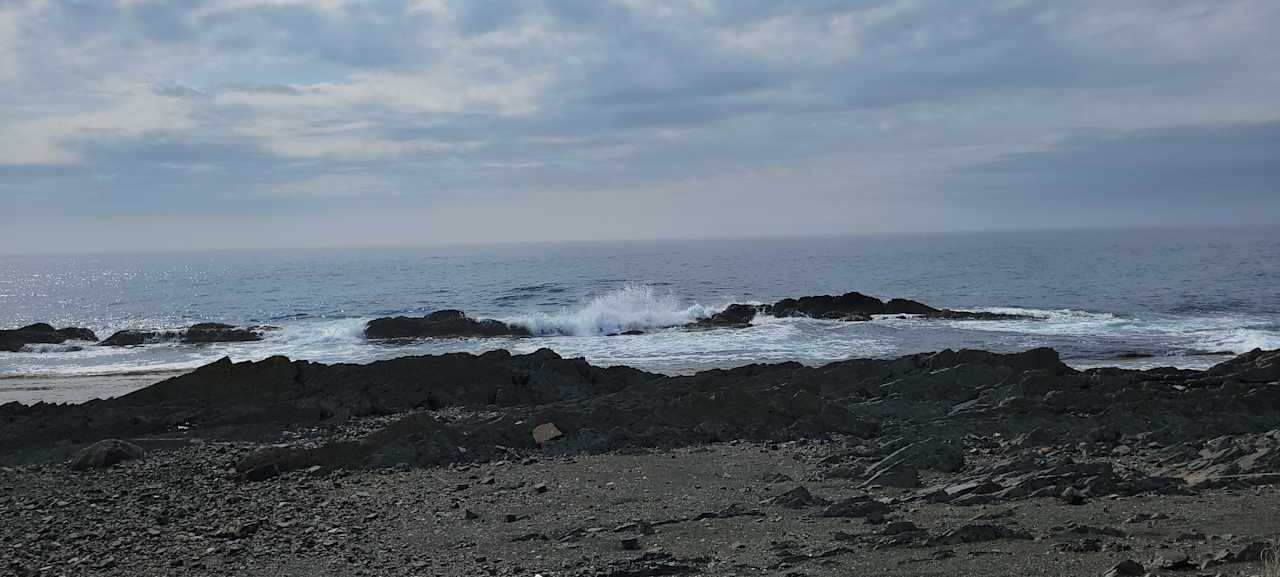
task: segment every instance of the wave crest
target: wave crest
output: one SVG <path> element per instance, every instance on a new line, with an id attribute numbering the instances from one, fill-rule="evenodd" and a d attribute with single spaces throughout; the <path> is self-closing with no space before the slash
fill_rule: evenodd
<path id="1" fill-rule="evenodd" d="M 597 336 L 636 330 L 650 330 L 680 326 L 708 316 L 725 308 L 699 304 L 683 305 L 674 294 L 661 292 L 650 285 L 628 283 L 622 287 L 596 297 L 577 310 L 565 310 L 558 313 L 533 313 L 501 319 L 506 323 L 525 327 L 535 335 Z"/>

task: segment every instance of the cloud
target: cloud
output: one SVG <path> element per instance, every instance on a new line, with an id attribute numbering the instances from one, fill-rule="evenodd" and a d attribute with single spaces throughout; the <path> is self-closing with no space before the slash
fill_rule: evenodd
<path id="1" fill-rule="evenodd" d="M 1261 0 L 1055 3 L 1017 0 L 976 5 L 930 0 L 782 3 L 763 0 L 562 0 L 483 2 L 455 0 L 137 0 L 0 2 L 0 205 L 8 222 L 160 215 L 172 219 L 293 214 L 314 222 L 369 201 L 395 213 L 523 214 L 552 207 L 568 220 L 634 215 L 630 235 L 687 235 L 705 233 L 681 205 L 730 211 L 765 235 L 804 230 L 751 208 L 779 202 L 857 210 L 860 230 L 892 216 L 932 214 L 912 221 L 926 228 L 1008 227 L 1011 222 L 973 208 L 997 197 L 1115 209 L 1107 193 L 1137 199 L 1175 191 L 1187 206 L 1237 206 L 1264 197 L 1275 177 L 1262 160 L 1270 145 L 1251 148 L 1249 138 L 1267 138 L 1280 116 L 1280 44 L 1271 33 L 1280 23 L 1280 6 Z M 1059 221 L 1036 216 L 1028 203 L 1020 222 L 1032 226 L 1088 225 L 1097 217 L 1082 209 Z M 527 234 L 542 239 L 605 234 L 604 230 L 534 227 Z M 1135 199 L 1115 219 L 1152 218 Z M 1194 221 L 1190 208 L 1158 215 L 1167 224 Z M 812 231 L 841 232 L 839 217 Z M 459 240 L 439 232 L 423 234 L 422 241 Z"/>

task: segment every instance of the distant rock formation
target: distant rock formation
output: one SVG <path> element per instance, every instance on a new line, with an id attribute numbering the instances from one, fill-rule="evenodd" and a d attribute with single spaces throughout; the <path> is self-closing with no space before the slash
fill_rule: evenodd
<path id="1" fill-rule="evenodd" d="M 366 339 L 394 339 L 440 337 L 485 337 L 508 336 L 530 336 L 528 328 L 490 319 L 470 319 L 461 310 L 439 310 L 420 318 L 410 317 L 388 317 L 378 318 L 368 322 L 365 331 Z"/>
<path id="2" fill-rule="evenodd" d="M 771 305 L 757 305 L 759 312 L 781 318 L 798 317 L 852 321 L 869 321 L 873 315 L 895 314 L 906 315 L 917 315 L 928 318 L 963 320 L 1018 320 L 1036 318 L 1031 316 L 999 313 L 962 311 L 936 308 L 913 300 L 897 298 L 886 301 L 857 292 L 849 292 L 838 296 L 822 295 L 783 299 Z"/>
<path id="3" fill-rule="evenodd" d="M 57 329 L 46 323 L 36 323 L 16 329 L 0 330 L 0 351 L 20 352 L 26 344 L 61 344 L 68 340 L 93 341 L 98 340 L 94 332 L 86 328 L 70 327 Z"/>

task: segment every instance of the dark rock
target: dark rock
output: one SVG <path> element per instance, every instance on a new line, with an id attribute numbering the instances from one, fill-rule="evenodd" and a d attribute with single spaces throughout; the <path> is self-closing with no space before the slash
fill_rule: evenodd
<path id="1" fill-rule="evenodd" d="M 262 339 L 261 334 L 252 330 L 240 328 L 220 323 L 199 323 L 188 328 L 182 336 L 182 341 L 189 343 L 236 342 L 258 341 Z"/>
<path id="2" fill-rule="evenodd" d="M 744 327 L 749 326 L 757 313 L 757 309 L 754 305 L 731 304 L 723 311 L 716 313 L 709 317 L 687 325 L 692 328 L 713 328 Z"/>
<path id="3" fill-rule="evenodd" d="M 814 496 L 804 486 L 798 486 L 786 492 L 776 496 L 766 501 L 767 504 L 779 505 L 785 508 L 796 509 L 828 504 L 826 500 Z"/>
<path id="4" fill-rule="evenodd" d="M 98 341 L 96 335 L 89 329 L 73 327 L 57 329 L 46 323 L 36 323 L 16 329 L 6 330 L 0 330 L 0 351 L 11 352 L 19 352 L 28 344 L 61 344 L 69 340 L 86 341 Z"/>
<path id="5" fill-rule="evenodd" d="M 870 315 L 885 313 L 885 304 L 878 299 L 856 292 L 850 292 L 839 296 L 823 295 L 784 299 L 775 303 L 768 309 L 773 316 L 781 318 L 792 317 L 807 317 L 823 319 L 854 320 L 859 321 L 870 320 Z"/>
<path id="6" fill-rule="evenodd" d="M 1153 564 L 1157 568 L 1165 570 L 1177 570 L 1191 567 L 1190 558 L 1186 552 L 1176 551 L 1163 553 L 1156 557 Z"/>
<path id="7" fill-rule="evenodd" d="M 817 516 L 821 517 L 844 518 L 865 517 L 876 514 L 882 515 L 890 510 L 889 506 L 880 501 L 866 497 L 851 497 L 833 503 L 824 508 Z"/>
<path id="8" fill-rule="evenodd" d="M 116 439 L 105 439 L 82 449 L 69 466 L 74 470 L 82 470 L 104 468 L 126 461 L 144 458 L 145 452 L 142 448 L 135 444 Z"/>
<path id="9" fill-rule="evenodd" d="M 959 320 L 1015 320 L 1035 318 L 1023 315 L 983 312 L 958 311 L 935 308 L 913 300 L 895 298 L 886 303 L 877 298 L 857 292 L 850 292 L 839 296 L 823 295 L 784 299 L 772 305 L 760 307 L 763 311 L 780 318 L 801 316 L 814 318 L 855 321 L 869 321 L 872 315 L 889 314 L 908 315 L 920 315 L 927 318 Z"/>
<path id="10" fill-rule="evenodd" d="M 160 330 L 127 329 L 118 331 L 99 343 L 103 346 L 135 346 L 168 342 L 181 342 L 190 344 L 224 342 L 246 342 L 259 341 L 263 338 L 261 332 L 266 327 L 242 328 L 220 323 L 198 323 L 186 329 L 173 331 Z"/>
<path id="11" fill-rule="evenodd" d="M 169 341 L 177 341 L 181 334 L 177 331 L 152 331 L 132 329 L 124 329 L 116 332 L 100 342 L 100 346 L 134 346 Z"/>
<path id="12" fill-rule="evenodd" d="M 913 300 L 894 298 L 884 304 L 883 314 L 901 314 L 924 315 L 934 315 L 942 312 L 941 310 Z"/>
<path id="13" fill-rule="evenodd" d="M 875 486 L 902 488 L 914 488 L 920 486 L 920 479 L 918 470 L 901 459 L 869 471 L 870 476 L 861 486 L 865 488 Z"/>
<path id="14" fill-rule="evenodd" d="M 486 337 L 509 336 L 530 336 L 528 329 L 517 325 L 509 325 L 500 321 L 489 319 L 470 319 L 460 310 L 439 310 L 420 318 L 402 317 L 383 317 L 368 322 L 365 331 L 366 339 L 397 339 L 443 337 Z"/>
<path id="15" fill-rule="evenodd" d="M 1081 505 L 1085 504 L 1087 500 L 1085 494 L 1081 491 L 1073 487 L 1068 487 L 1059 495 L 1062 501 L 1069 505 Z"/>
<path id="16" fill-rule="evenodd" d="M 1105 573 L 1105 577 L 1132 576 L 1138 576 L 1145 574 L 1145 569 L 1142 564 L 1132 560 L 1125 560 L 1118 563 Z"/>

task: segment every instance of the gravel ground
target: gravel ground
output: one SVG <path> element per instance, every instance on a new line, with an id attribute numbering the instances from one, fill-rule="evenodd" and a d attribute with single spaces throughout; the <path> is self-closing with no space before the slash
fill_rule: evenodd
<path id="1" fill-rule="evenodd" d="M 1273 486 L 1208 490 L 1182 495 L 1107 496 L 1072 505 L 1052 496 L 974 506 L 908 500 L 912 490 L 859 486 L 857 481 L 829 477 L 827 460 L 850 447 L 840 441 L 710 444 L 673 450 L 558 457 L 531 453 L 486 463 L 397 470 L 296 471 L 262 482 L 237 481 L 231 466 L 256 444 L 196 443 L 151 450 L 146 459 L 79 473 L 57 463 L 0 469 L 0 528 L 7 575 L 618 575 L 1102 575 L 1122 560 L 1133 560 L 1159 575 L 1262 575 L 1258 561 L 1217 563 L 1208 561 L 1280 534 L 1280 490 Z M 883 519 L 821 517 L 822 505 L 788 506 L 771 499 L 800 487 L 827 501 L 866 495 L 890 504 Z M 947 538 L 974 526 L 998 528 L 1008 534 L 968 544 Z M 1188 559 L 1174 570 L 1160 570 L 1157 565 L 1181 559 Z M 947 481 L 945 474 L 931 474 L 930 482 Z"/>

